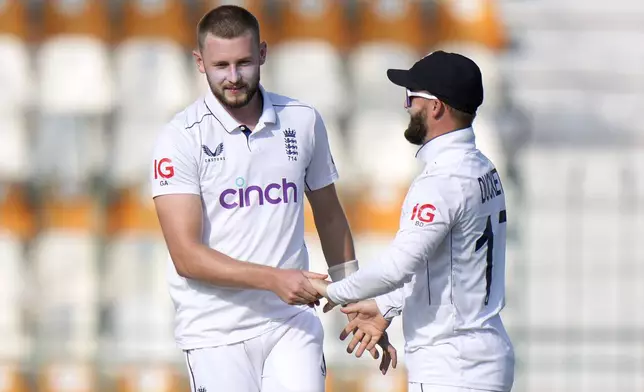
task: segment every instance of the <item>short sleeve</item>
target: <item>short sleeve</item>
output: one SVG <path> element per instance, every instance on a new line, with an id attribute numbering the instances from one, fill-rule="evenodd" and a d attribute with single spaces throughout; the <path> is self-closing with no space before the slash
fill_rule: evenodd
<path id="1" fill-rule="evenodd" d="M 167 124 L 158 137 L 154 149 L 152 163 L 152 168 L 150 176 L 153 197 L 171 194 L 200 194 L 198 155 L 199 150 L 192 140 L 188 131 Z"/>
<path id="2" fill-rule="evenodd" d="M 315 109 L 314 135 L 313 142 L 314 144 L 312 157 L 306 172 L 305 182 L 307 189 L 313 191 L 327 186 L 335 182 L 339 176 L 330 150 L 327 132 L 324 122 L 319 113 Z"/>

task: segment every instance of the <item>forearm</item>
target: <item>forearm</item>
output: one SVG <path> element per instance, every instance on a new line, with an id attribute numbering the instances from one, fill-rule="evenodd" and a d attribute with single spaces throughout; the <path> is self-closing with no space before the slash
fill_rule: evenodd
<path id="1" fill-rule="evenodd" d="M 274 280 L 275 268 L 237 260 L 201 244 L 197 244 L 187 247 L 188 250 L 174 254 L 173 259 L 181 276 L 214 285 L 224 287 L 248 289 L 271 290 L 271 285 Z"/>
<path id="2" fill-rule="evenodd" d="M 315 216 L 315 221 L 323 252 L 328 266 L 331 267 L 351 260 L 355 260 L 355 252 L 353 240 L 349 226 L 345 215 L 340 206 L 338 206 L 339 211 L 325 216 Z"/>
<path id="3" fill-rule="evenodd" d="M 414 273 L 427 259 L 428 254 L 424 239 L 420 233 L 399 233 L 389 247 L 382 253 L 378 259 L 368 263 L 362 263 L 360 270 L 343 280 L 329 285 L 328 290 L 329 297 L 334 303 L 344 304 L 382 295 L 401 287 L 410 280 Z"/>
<path id="4" fill-rule="evenodd" d="M 395 270 L 395 266 L 390 256 L 386 254 L 378 260 L 370 263 L 363 263 L 361 269 L 339 282 L 332 283 L 327 289 L 327 294 L 330 300 L 338 304 L 345 304 L 379 296 L 390 292 L 402 286 L 406 276 L 399 271 Z"/>

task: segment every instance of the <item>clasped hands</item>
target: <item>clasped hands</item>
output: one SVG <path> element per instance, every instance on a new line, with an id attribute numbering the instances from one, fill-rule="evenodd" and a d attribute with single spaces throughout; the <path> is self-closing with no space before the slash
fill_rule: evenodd
<path id="1" fill-rule="evenodd" d="M 374 359 L 378 359 L 379 355 L 376 345 L 380 346 L 383 352 L 381 362 L 379 368 L 383 375 L 387 373 L 390 365 L 395 369 L 397 365 L 397 351 L 389 341 L 386 331 L 390 324 L 381 314 L 374 299 L 357 302 L 341 307 L 341 312 L 347 315 L 349 322 L 342 331 L 339 338 L 343 341 L 353 332 L 353 338 L 347 347 L 347 353 L 353 353 L 357 346 L 356 357 L 361 357 L 364 351 L 369 351 Z M 325 297 L 327 301 L 323 308 L 324 313 L 328 312 L 338 305 L 330 300 L 327 295 L 327 286 L 331 283 L 321 278 L 313 277 L 309 277 L 310 284 L 318 293 L 320 298 Z M 315 301 L 315 304 L 319 305 L 319 301 Z"/>

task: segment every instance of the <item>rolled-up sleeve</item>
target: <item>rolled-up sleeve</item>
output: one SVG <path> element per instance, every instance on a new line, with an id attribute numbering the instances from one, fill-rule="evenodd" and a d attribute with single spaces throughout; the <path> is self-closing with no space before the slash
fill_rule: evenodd
<path id="1" fill-rule="evenodd" d="M 459 190 L 448 177 L 426 177 L 416 182 L 407 196 L 401 219 L 401 226 L 394 239 L 389 246 L 376 260 L 362 264 L 361 269 L 343 280 L 329 285 L 327 291 L 328 297 L 337 304 L 345 304 L 382 295 L 398 289 L 411 280 L 412 276 L 424 267 L 449 232 L 459 212 L 461 196 Z"/>

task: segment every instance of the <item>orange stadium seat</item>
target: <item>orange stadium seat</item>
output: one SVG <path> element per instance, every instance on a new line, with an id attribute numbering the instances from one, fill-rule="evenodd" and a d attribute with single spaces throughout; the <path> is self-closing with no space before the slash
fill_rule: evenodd
<path id="1" fill-rule="evenodd" d="M 28 133 L 25 124 L 25 110 L 32 97 L 32 80 L 29 50 L 27 42 L 28 38 L 28 29 L 24 4 L 21 0 L 11 0 L 0 3 L 0 57 L 3 61 L 0 70 L 0 79 L 2 83 L 0 90 L 0 144 L 0 181 L 18 182 L 23 180 L 28 169 L 29 159 Z"/>
<path id="2" fill-rule="evenodd" d="M 40 107 L 45 113 L 68 114 L 104 114 L 112 108 L 112 94 L 110 60 L 108 41 L 110 36 L 109 19 L 105 2 L 97 0 L 65 1 L 45 0 L 43 7 L 43 22 L 42 41 L 37 54 L 38 69 L 40 76 Z M 74 67 L 69 64 L 82 64 L 82 67 Z"/>
<path id="3" fill-rule="evenodd" d="M 184 1 L 178 0 L 135 0 L 123 2 L 122 17 L 122 30 L 119 36 L 119 41 L 124 41 L 136 38 L 157 41 L 170 41 L 180 45 L 185 48 L 191 48 L 194 44 L 194 29 L 189 22 L 189 14 Z"/>
<path id="4" fill-rule="evenodd" d="M 23 247 L 24 241 L 32 237 L 34 230 L 33 214 L 23 190 L 11 185 L 0 197 L 0 251 L 3 267 L 0 276 L 0 308 L 2 312 L 0 319 L 0 357 L 2 361 L 0 365 L 0 392 L 27 392 L 24 376 L 21 372 L 19 365 L 29 357 L 31 340 L 27 335 L 24 313 L 25 307 L 29 305 L 26 301 L 24 288 L 27 283 L 27 272 Z"/>
<path id="5" fill-rule="evenodd" d="M 412 145 L 405 140 L 403 133 L 409 121 L 409 117 L 402 108 L 390 111 L 369 109 L 356 112 L 348 124 L 350 145 L 360 147 L 353 150 L 356 174 L 356 187 L 359 197 L 348 210 L 352 227 L 358 232 L 364 232 L 388 234 L 395 234 L 399 226 L 400 210 L 409 186 L 414 177 L 419 173 L 422 166 L 415 156 L 418 147 Z"/>
<path id="6" fill-rule="evenodd" d="M 23 244 L 15 238 L 7 235 L 0 235 L 0 251 L 2 255 L 3 270 L 0 276 L 0 307 L 2 311 L 2 317 L 0 317 L 0 357 L 2 361 L 0 365 L 0 392 L 27 392 L 24 378 L 19 365 L 29 358 L 30 352 L 30 340 L 27 335 L 26 323 L 23 315 L 26 304 L 24 287 L 27 283 L 26 264 L 23 252 Z"/>
<path id="7" fill-rule="evenodd" d="M 119 35 L 119 41 L 114 53 L 116 68 L 118 105 L 115 122 L 113 161 L 110 170 L 111 177 L 118 188 L 132 186 L 146 179 L 148 163 L 157 133 L 175 114 L 196 98 L 195 84 L 187 67 L 189 63 L 188 49 L 194 46 L 195 34 L 184 2 L 179 0 L 137 1 L 124 2 L 122 30 Z"/>
<path id="8" fill-rule="evenodd" d="M 314 106 L 320 111 L 325 119 L 336 118 L 346 111 L 347 97 L 347 84 L 342 55 L 344 50 L 348 47 L 348 29 L 345 14 L 345 2 L 338 0 L 314 1 L 300 0 L 280 3 L 278 11 L 279 16 L 278 31 L 280 39 L 276 48 L 269 52 L 268 60 L 271 64 L 276 92 L 296 98 Z"/>
<path id="9" fill-rule="evenodd" d="M 305 0 L 295 0 L 279 3 L 278 8 L 279 20 L 278 27 L 280 40 L 290 41 L 295 40 L 319 40 L 327 42 L 337 48 L 348 49 L 348 26 L 346 18 L 345 2 L 341 0 L 321 0 L 317 1 Z"/>
<path id="10" fill-rule="evenodd" d="M 31 97 L 31 83 L 29 51 L 27 45 L 29 38 L 29 27 L 27 23 L 25 6 L 23 2 L 18 0 L 8 0 L 0 4 L 0 58 L 4 59 L 0 69 L 0 78 L 3 82 L 0 91 L 0 116 L 26 104 Z"/>
<path id="11" fill-rule="evenodd" d="M 41 390 L 51 392 L 84 391 L 94 391 L 94 379 L 87 364 L 94 358 L 98 342 L 99 302 L 98 237 L 101 225 L 98 204 L 88 196 L 68 198 L 43 195 L 41 232 L 33 242 L 30 251 L 33 264 L 34 307 L 36 335 L 42 338 L 41 353 L 51 363 L 42 371 Z"/>
<path id="12" fill-rule="evenodd" d="M 33 208 L 28 200 L 26 190 L 18 186 L 14 185 L 7 188 L 4 194 L 0 195 L 0 233 L 5 234 L 22 241 L 31 239 L 35 232 L 35 220 Z"/>
<path id="13" fill-rule="evenodd" d="M 104 116 L 111 111 L 113 104 L 113 92 L 109 46 L 109 19 L 105 2 L 99 0 L 69 1 L 45 0 L 43 6 L 43 18 L 40 45 L 36 53 L 36 59 L 40 93 L 38 97 L 40 115 L 35 140 L 34 154 L 35 176 L 39 180 L 61 184 L 82 190 L 92 176 L 101 171 L 105 152 Z"/>
<path id="14" fill-rule="evenodd" d="M 122 362 L 145 361 L 150 358 L 154 358 L 156 363 L 170 363 L 177 354 L 172 334 L 174 312 L 170 300 L 167 296 L 166 274 L 168 253 L 165 242 L 162 236 L 151 197 L 148 192 L 131 189 L 122 190 L 108 209 L 108 230 L 109 238 L 106 250 L 106 263 L 105 272 L 102 277 L 104 290 L 102 299 L 112 307 L 110 324 L 113 325 L 113 356 Z M 154 374 L 164 374 L 158 382 L 163 382 L 164 388 L 170 388 L 174 376 L 161 369 L 122 369 L 125 373 L 119 375 L 130 381 L 123 380 L 123 388 L 134 388 L 133 377 L 143 382 Z M 123 389 L 131 392 L 136 389 Z M 161 391 L 172 389 L 157 389 Z"/>
<path id="15" fill-rule="evenodd" d="M 190 391 L 189 385 L 185 385 L 187 380 L 173 367 L 161 365 L 156 366 L 139 366 L 128 367 L 121 370 L 117 379 L 117 387 L 115 392 L 145 392 L 149 391 L 162 392 L 171 392 Z"/>
<path id="16" fill-rule="evenodd" d="M 407 374 L 403 366 L 399 362 L 397 369 L 392 369 L 390 368 L 387 374 L 383 376 L 380 372 L 377 365 L 374 363 L 368 369 L 361 371 L 360 384 L 356 391 L 357 392 L 407 392 L 408 390 Z"/>
<path id="17" fill-rule="evenodd" d="M 0 392 L 29 392 L 30 390 L 27 385 L 26 378 L 17 365 L 8 365 L 0 365 L 0 379 L 2 380 L 2 384 L 0 384 Z"/>
<path id="18" fill-rule="evenodd" d="M 492 50 L 499 50 L 505 47 L 507 40 L 506 34 L 494 0 L 475 0 L 471 1 L 453 0 L 438 0 L 435 6 L 435 17 L 438 29 L 438 41 L 442 44 L 456 41 L 474 43 L 484 46 Z M 432 43 L 427 43 L 428 47 Z"/>
<path id="19" fill-rule="evenodd" d="M 161 236 L 161 232 L 153 202 L 148 190 L 148 184 L 146 180 L 145 183 L 138 188 L 128 188 L 121 190 L 109 207 L 107 219 L 107 230 L 109 235 L 116 235 L 123 232 L 130 232 L 138 234 Z"/>
<path id="20" fill-rule="evenodd" d="M 375 1 L 359 0 L 358 5 L 358 16 L 355 48 L 351 53 L 348 60 L 348 66 L 352 82 L 353 102 L 359 102 L 360 108 L 380 108 L 385 109 L 400 108 L 403 101 L 403 91 L 388 80 L 386 76 L 386 68 L 410 68 L 424 50 L 423 46 L 426 35 L 431 33 L 431 27 L 424 23 L 423 8 L 419 0 L 408 1 L 398 0 L 379 0 Z"/>
<path id="21" fill-rule="evenodd" d="M 110 25 L 108 11 L 105 2 L 96 0 L 65 1 L 51 0 L 45 0 L 43 6 L 43 30 L 44 38 L 48 38 L 59 35 L 63 35 L 86 36 L 93 37 L 101 41 L 109 41 L 110 37 Z"/>
<path id="22" fill-rule="evenodd" d="M 118 82 L 119 110 L 144 115 L 154 114 L 165 120 L 177 111 L 181 110 L 195 96 L 188 75 L 188 48 L 193 48 L 195 37 L 194 28 L 190 23 L 184 2 L 179 0 L 167 0 L 145 1 L 126 1 L 123 10 L 123 25 L 115 53 Z"/>
<path id="23" fill-rule="evenodd" d="M 14 36 L 23 40 L 28 40 L 29 28 L 27 24 L 25 3 L 20 0 L 5 0 L 0 6 L 0 34 L 5 36 L 5 34 Z"/>
<path id="24" fill-rule="evenodd" d="M 356 44 L 361 45 L 371 42 L 379 43 L 388 42 L 410 47 L 417 51 L 424 52 L 428 35 L 433 34 L 425 22 L 422 0 L 358 0 L 357 30 L 355 34 Z"/>
<path id="25" fill-rule="evenodd" d="M 40 371 L 38 379 L 38 386 L 37 390 L 40 392 L 93 392 L 98 390 L 97 378 L 90 364 L 86 363 L 63 362 L 49 364 Z"/>

